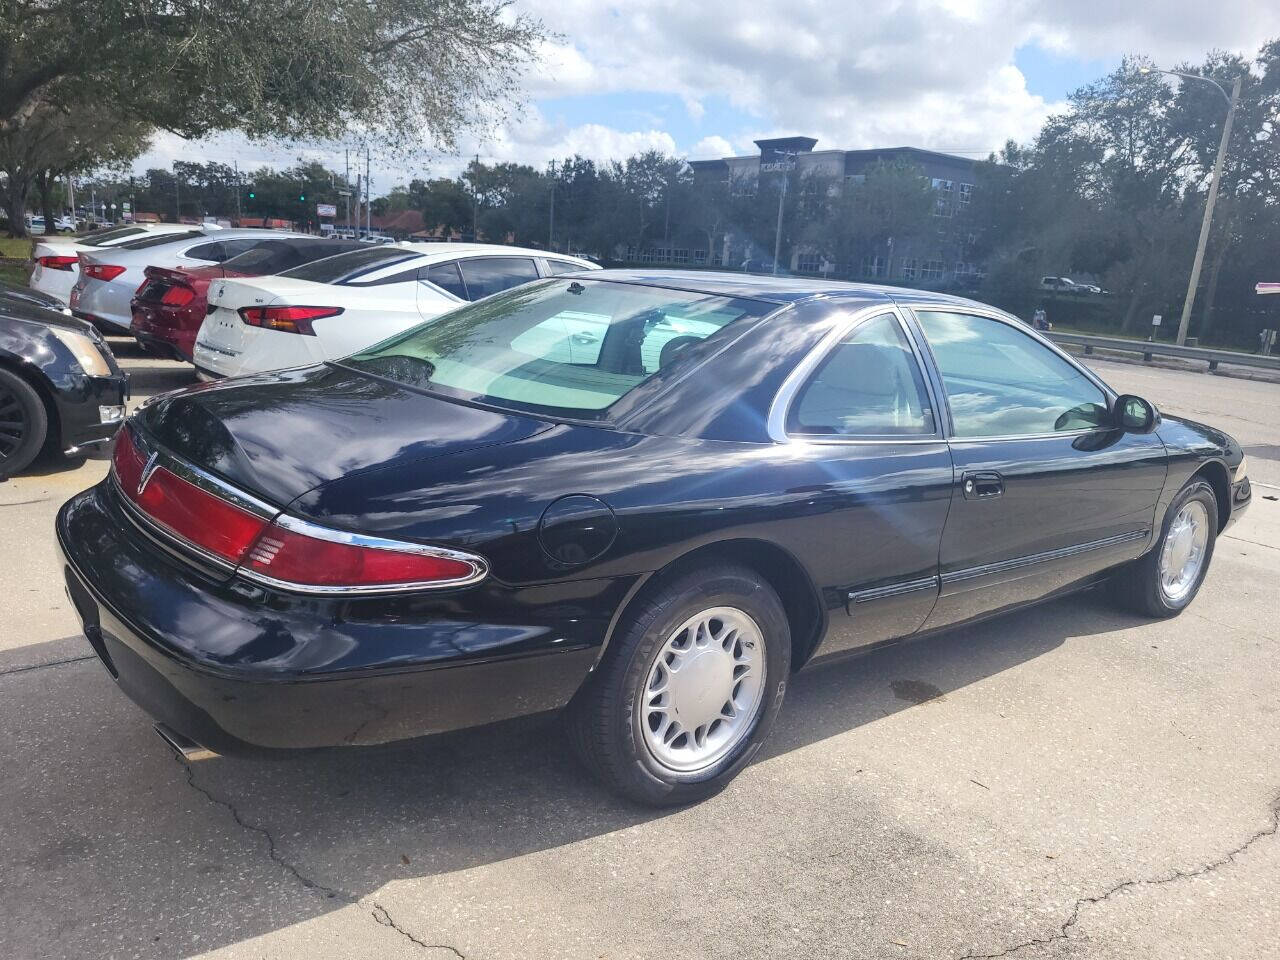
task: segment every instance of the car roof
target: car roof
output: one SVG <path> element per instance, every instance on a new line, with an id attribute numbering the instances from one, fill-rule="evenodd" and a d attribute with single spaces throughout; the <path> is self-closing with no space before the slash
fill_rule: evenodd
<path id="1" fill-rule="evenodd" d="M 587 262 L 584 258 L 540 249 L 494 244 L 441 242 L 401 242 L 393 247 L 411 250 L 420 254 L 437 256 L 450 259 L 455 257 L 483 255 L 515 255 Z"/>
<path id="2" fill-rule="evenodd" d="M 745 298 L 785 304 L 820 298 L 860 299 L 870 301 L 898 301 L 923 304 L 977 305 L 974 301 L 945 293 L 882 285 L 782 276 L 761 275 L 720 271 L 647 269 L 615 269 L 592 271 L 591 279 L 642 284 L 710 294 L 717 296 Z"/>

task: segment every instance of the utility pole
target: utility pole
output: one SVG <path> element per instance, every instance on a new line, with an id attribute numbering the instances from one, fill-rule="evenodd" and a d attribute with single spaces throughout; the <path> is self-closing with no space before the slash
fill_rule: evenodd
<path id="1" fill-rule="evenodd" d="M 371 192 L 371 177 L 370 173 L 371 163 L 371 150 L 366 146 L 366 173 L 365 180 L 366 202 L 366 236 L 371 235 L 371 201 L 372 197 Z"/>
<path id="2" fill-rule="evenodd" d="M 238 160 L 233 160 L 233 165 L 235 173 L 236 203 L 236 209 L 237 227 L 242 219 L 241 212 L 241 187 L 238 169 Z"/>
<path id="3" fill-rule="evenodd" d="M 181 223 L 180 200 L 180 179 L 175 166 L 174 172 L 175 182 L 175 209 L 176 211 L 175 222 Z"/>
<path id="4" fill-rule="evenodd" d="M 471 185 L 473 196 L 473 231 L 472 242 L 478 242 L 478 192 L 474 178 Z M 475 154 L 474 168 L 477 175 L 479 171 L 479 155 Z"/>
<path id="5" fill-rule="evenodd" d="M 778 270 L 778 262 L 780 255 L 781 236 L 783 219 L 784 202 L 788 186 L 789 174 L 795 163 L 795 153 L 787 153 L 788 160 L 782 164 L 781 171 L 783 175 L 779 195 L 772 273 L 777 276 Z"/>
<path id="6" fill-rule="evenodd" d="M 1179 324 L 1176 342 L 1180 345 L 1184 344 L 1187 336 L 1190 317 L 1194 304 L 1211 226 L 1213 213 L 1221 181 L 1225 155 L 1232 128 L 1234 116 L 1241 90 L 1243 76 L 1238 76 L 1235 80 L 1228 102 L 1228 110 L 1216 159 L 1192 270 Z M 1210 80 L 1223 93 L 1221 86 Z"/>
<path id="7" fill-rule="evenodd" d="M 351 195 L 349 177 L 350 167 L 349 148 L 344 149 L 344 186 L 346 193 L 346 214 L 347 230 L 351 231 L 352 224 L 351 209 Z"/>
<path id="8" fill-rule="evenodd" d="M 550 165 L 551 169 L 550 192 L 550 211 L 549 222 L 548 245 L 549 250 L 553 249 L 555 201 L 556 167 L 554 159 Z"/>

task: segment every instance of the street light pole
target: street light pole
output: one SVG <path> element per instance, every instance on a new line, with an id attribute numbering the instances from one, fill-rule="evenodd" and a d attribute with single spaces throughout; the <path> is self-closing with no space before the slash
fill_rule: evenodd
<path id="1" fill-rule="evenodd" d="M 780 188 L 775 238 L 775 246 L 773 260 L 772 274 L 776 276 L 778 272 L 778 262 L 780 254 L 781 237 L 783 220 L 784 202 L 788 186 L 789 174 L 795 163 L 796 153 L 785 153 L 788 158 L 782 170 L 783 177 Z"/>
<path id="2" fill-rule="evenodd" d="M 1212 84 L 1227 99 L 1228 109 L 1216 158 L 1192 269 L 1178 329 L 1176 342 L 1180 345 L 1184 344 L 1187 336 L 1190 318 L 1196 296 L 1221 179 L 1225 156 L 1233 124 L 1234 115 L 1241 91 L 1243 76 L 1236 77 L 1230 96 L 1218 82 L 1209 77 L 1176 71 L 1168 71 L 1142 66 L 1140 73 L 1156 72 L 1185 79 L 1198 80 Z"/>

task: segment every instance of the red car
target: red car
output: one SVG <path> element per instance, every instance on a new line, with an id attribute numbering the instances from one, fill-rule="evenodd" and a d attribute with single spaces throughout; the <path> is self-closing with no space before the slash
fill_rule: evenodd
<path id="1" fill-rule="evenodd" d="M 315 238 L 275 238 L 222 263 L 193 269 L 146 267 L 146 279 L 136 292 L 131 302 L 131 332 L 144 350 L 191 363 L 195 339 L 208 310 L 207 295 L 210 282 L 222 278 L 273 275 L 303 264 L 365 246 L 358 241 Z"/>

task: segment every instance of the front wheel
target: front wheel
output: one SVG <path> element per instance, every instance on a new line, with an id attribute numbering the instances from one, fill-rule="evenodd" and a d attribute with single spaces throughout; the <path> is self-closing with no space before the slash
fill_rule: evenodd
<path id="1" fill-rule="evenodd" d="M 783 698 L 790 669 L 790 631 L 783 607 L 775 592 L 749 569 L 718 566 L 679 578 L 641 602 L 622 623 L 598 667 L 570 707 L 567 718 L 576 752 L 591 771 L 613 790 L 633 800 L 655 806 L 677 805 L 702 799 L 722 789 L 755 755 L 774 723 Z"/>
<path id="2" fill-rule="evenodd" d="M 39 395 L 23 378 L 8 370 L 0 368 L 0 479 L 8 478 L 21 471 L 33 461 L 45 443 L 48 424 L 47 413 Z"/>
<path id="3" fill-rule="evenodd" d="M 1112 595 L 1124 605 L 1139 613 L 1158 618 L 1172 617 L 1187 607 L 1195 597 L 1208 571 L 1217 537 L 1218 510 L 1216 497 L 1212 488 L 1205 480 L 1197 479 L 1188 484 L 1172 502 L 1166 514 L 1160 536 L 1149 552 L 1117 573 L 1111 583 Z"/>

